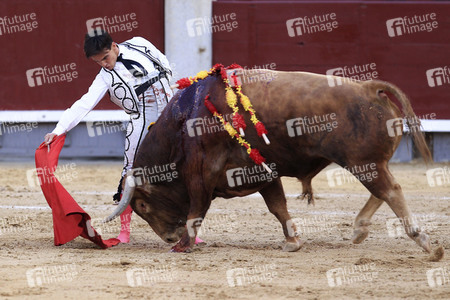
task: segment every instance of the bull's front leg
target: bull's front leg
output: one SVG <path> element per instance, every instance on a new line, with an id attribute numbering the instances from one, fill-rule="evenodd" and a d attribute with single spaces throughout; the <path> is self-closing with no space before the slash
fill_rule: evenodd
<path id="1" fill-rule="evenodd" d="M 190 207 L 186 224 L 186 229 L 178 243 L 172 248 L 171 252 L 191 252 L 196 244 L 203 242 L 197 237 L 201 224 L 212 201 L 212 189 L 208 189 L 207 185 L 203 179 L 202 173 L 198 171 L 188 175 L 187 187 L 190 200 Z"/>

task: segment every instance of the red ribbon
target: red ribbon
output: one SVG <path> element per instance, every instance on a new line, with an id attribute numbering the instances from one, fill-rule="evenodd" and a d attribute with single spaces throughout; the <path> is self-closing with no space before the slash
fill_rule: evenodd
<path id="1" fill-rule="evenodd" d="M 259 165 L 266 161 L 267 160 L 263 157 L 261 155 L 257 149 L 253 148 L 250 153 L 249 155 L 252 160 L 257 164 Z"/>
<path id="2" fill-rule="evenodd" d="M 182 78 L 177 81 L 176 84 L 178 84 L 178 89 L 183 89 L 190 86 L 192 84 L 190 79 L 186 77 L 187 78 Z"/>
<path id="3" fill-rule="evenodd" d="M 209 97 L 209 93 L 205 98 L 204 102 L 206 107 L 207 107 L 210 112 L 214 115 L 216 113 L 218 113 L 216 108 L 215 107 L 209 100 L 210 96 Z"/>
<path id="4" fill-rule="evenodd" d="M 243 116 L 238 113 L 236 113 L 233 117 L 233 127 L 238 129 L 241 128 L 245 130 L 246 128 L 246 124 L 244 119 Z"/>
<path id="5" fill-rule="evenodd" d="M 263 134 L 267 134 L 268 132 L 263 123 L 262 122 L 258 122 L 255 126 L 258 136 L 262 136 Z"/>

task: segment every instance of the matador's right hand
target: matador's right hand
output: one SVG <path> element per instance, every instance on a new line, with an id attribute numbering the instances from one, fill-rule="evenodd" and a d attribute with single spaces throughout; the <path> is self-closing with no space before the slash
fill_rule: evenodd
<path id="1" fill-rule="evenodd" d="M 57 135 L 58 134 L 52 133 L 47 133 L 44 138 L 44 141 L 46 145 L 49 145 Z"/>

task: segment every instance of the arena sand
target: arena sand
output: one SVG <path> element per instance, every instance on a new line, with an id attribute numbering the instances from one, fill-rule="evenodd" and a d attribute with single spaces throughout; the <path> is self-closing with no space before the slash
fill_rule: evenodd
<path id="1" fill-rule="evenodd" d="M 386 204 L 382 205 L 373 218 L 369 236 L 361 245 L 351 244 L 354 219 L 370 195 L 360 183 L 345 183 L 331 187 L 325 172 L 337 167 L 333 164 L 316 176 L 312 182 L 316 198 L 314 207 L 296 197 L 301 193 L 301 184 L 295 179 L 283 178 L 289 210 L 306 243 L 297 253 L 286 253 L 281 251 L 284 240 L 280 224 L 268 210 L 261 196 L 256 194 L 244 198 L 220 199 L 214 200 L 205 220 L 201 236 L 208 244 L 190 253 L 169 253 L 170 245 L 163 242 L 142 219 L 133 214 L 131 242 L 105 250 L 80 237 L 62 246 L 54 246 L 51 212 L 39 187 L 26 173 L 35 167 L 33 162 L 0 162 L 2 173 L 0 180 L 0 298 L 5 299 L 264 299 L 394 299 L 402 298 L 421 299 L 450 298 L 450 266 L 448 256 L 437 262 L 429 261 L 429 255 L 402 233 L 394 219 L 394 214 Z M 121 169 L 121 161 L 61 161 L 60 181 L 77 201 L 93 218 L 94 227 L 100 230 L 105 238 L 116 237 L 119 231 L 119 222 L 103 225 L 99 221 L 113 210 L 111 196 L 115 191 Z M 426 176 L 427 167 L 422 163 L 390 164 L 391 171 L 401 185 L 412 212 L 430 236 L 433 247 L 441 244 L 448 253 L 450 237 L 450 182 L 431 187 Z M 436 164 L 427 168 L 442 168 L 450 165 Z"/>

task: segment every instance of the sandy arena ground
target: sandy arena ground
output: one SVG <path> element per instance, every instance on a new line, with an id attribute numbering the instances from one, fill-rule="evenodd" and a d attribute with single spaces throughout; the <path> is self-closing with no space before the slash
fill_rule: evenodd
<path id="1" fill-rule="evenodd" d="M 430 188 L 426 175 L 427 167 L 422 163 L 402 164 L 391 164 L 391 170 L 401 185 L 412 212 L 430 235 L 433 247 L 439 244 L 446 248 L 446 254 L 440 262 L 430 262 L 426 253 L 410 239 L 398 232 L 396 224 L 392 222 L 394 214 L 385 203 L 374 216 L 370 234 L 366 241 L 359 245 L 351 244 L 352 228 L 355 217 L 370 195 L 360 183 L 346 183 L 330 188 L 325 171 L 338 167 L 332 164 L 312 180 L 316 198 L 316 206 L 310 206 L 296 197 L 301 191 L 301 184 L 294 179 L 283 178 L 289 209 L 306 243 L 297 253 L 286 253 L 281 251 L 284 239 L 280 224 L 268 210 L 259 194 L 227 200 L 215 199 L 205 221 L 202 237 L 208 244 L 189 254 L 169 253 L 170 245 L 163 242 L 142 219 L 133 214 L 131 243 L 103 250 L 88 240 L 79 237 L 65 245 L 57 247 L 53 244 L 52 214 L 39 187 L 27 181 L 27 170 L 34 168 L 34 162 L 0 162 L 2 173 L 0 180 L 0 299 L 82 299 L 316 299 L 395 299 L 400 298 L 423 299 L 441 299 L 450 297 L 450 265 L 448 257 L 450 245 L 450 182 Z M 121 161 L 61 161 L 60 166 L 66 166 L 66 171 L 61 172 L 60 181 L 70 193 L 94 220 L 94 227 L 101 230 L 104 238 L 116 237 L 120 226 L 118 222 L 103 226 L 97 222 L 113 210 L 111 197 L 116 188 L 121 168 Z M 449 164 L 435 164 L 432 168 L 449 167 Z"/>

